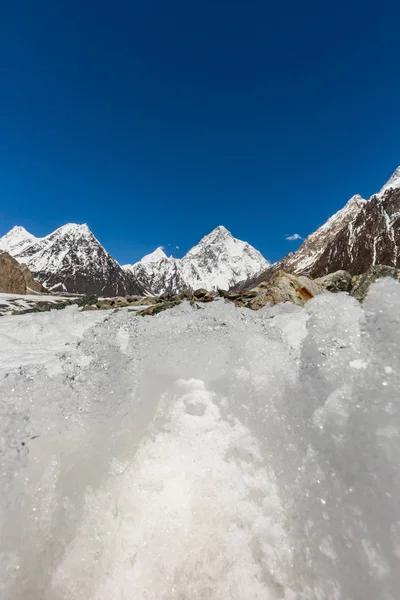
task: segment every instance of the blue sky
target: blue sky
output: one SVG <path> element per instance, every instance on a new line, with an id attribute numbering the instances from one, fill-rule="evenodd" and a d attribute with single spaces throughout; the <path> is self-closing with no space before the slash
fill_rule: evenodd
<path id="1" fill-rule="evenodd" d="M 220 223 L 274 260 L 297 247 L 299 240 L 285 241 L 285 234 L 309 234 L 357 192 L 367 197 L 379 189 L 400 162 L 399 2 L 391 1 L 327 1 L 204 0 L 198 3 L 185 0 L 96 0 L 38 0 L 31 2 L 17 0 L 2 4 L 0 24 L 0 180 L 1 184 L 0 235 L 18 223 L 40 236 L 67 222 L 86 222 L 106 248 L 122 263 L 135 261 L 159 245 L 181 248 L 174 254 L 179 256 Z"/>

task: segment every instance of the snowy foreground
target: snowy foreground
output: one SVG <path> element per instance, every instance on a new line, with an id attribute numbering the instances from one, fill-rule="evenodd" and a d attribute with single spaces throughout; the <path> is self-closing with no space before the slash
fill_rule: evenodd
<path id="1" fill-rule="evenodd" d="M 242 600 L 265 599 L 394 600 L 400 597 L 400 284 L 387 279 L 375 285 L 363 307 L 345 294 L 318 296 L 303 309 L 288 304 L 253 312 L 219 301 L 197 309 L 187 303 L 153 317 L 141 318 L 126 312 L 79 313 L 77 308 L 0 319 L 1 481 L 0 596 L 2 600 L 171 600 Z"/>

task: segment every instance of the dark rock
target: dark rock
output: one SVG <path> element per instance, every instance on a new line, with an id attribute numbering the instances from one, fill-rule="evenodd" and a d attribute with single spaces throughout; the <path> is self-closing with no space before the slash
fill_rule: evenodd
<path id="1" fill-rule="evenodd" d="M 307 238 L 296 252 L 290 253 L 256 277 L 237 284 L 234 289 L 245 289 L 259 285 L 263 281 L 269 281 L 278 269 L 289 273 L 306 274 L 312 278 L 321 277 L 340 270 L 347 270 L 352 276 L 365 273 L 373 264 L 381 264 L 400 269 L 400 188 L 388 188 L 381 193 L 372 197 L 367 201 L 358 196 L 354 196 L 341 211 L 331 217 L 326 223 Z"/>
<path id="2" fill-rule="evenodd" d="M 193 292 L 193 296 L 196 298 L 201 298 L 205 296 L 209 293 L 208 291 L 202 288 L 199 288 Z"/>
<path id="3" fill-rule="evenodd" d="M 400 282 L 400 270 L 386 265 L 375 265 L 369 269 L 366 273 L 353 277 L 353 287 L 350 293 L 351 295 L 361 302 L 364 300 L 372 284 L 377 280 L 384 277 L 390 277 Z"/>
<path id="4" fill-rule="evenodd" d="M 95 304 L 99 301 L 98 300 L 97 296 L 93 295 L 83 295 L 85 296 L 77 297 L 74 301 L 74 303 L 82 307 L 87 305 L 91 305 Z"/>
<path id="5" fill-rule="evenodd" d="M 150 307 L 143 310 L 137 311 L 137 314 L 141 316 L 147 316 L 154 315 L 178 305 L 181 302 L 165 302 L 157 304 L 150 306 Z"/>
<path id="6" fill-rule="evenodd" d="M 339 292 L 350 292 L 352 285 L 352 276 L 348 271 L 340 270 L 335 272 L 319 278 L 315 279 L 315 281 L 323 286 L 326 290 L 334 293 Z"/>

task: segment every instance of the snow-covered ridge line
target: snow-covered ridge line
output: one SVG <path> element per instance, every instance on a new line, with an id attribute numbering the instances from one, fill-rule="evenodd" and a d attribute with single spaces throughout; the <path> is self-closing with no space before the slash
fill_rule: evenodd
<path id="1" fill-rule="evenodd" d="M 258 251 L 246 242 L 236 239 L 225 227 L 220 226 L 204 237 L 181 260 L 167 255 L 161 247 L 134 264 L 121 267 L 111 256 L 94 236 L 86 224 L 68 223 L 43 238 L 35 237 L 22 227 L 15 227 L 0 239 L 0 248 L 5 250 L 20 262 L 26 263 L 35 276 L 49 289 L 73 292 L 91 292 L 100 294 L 117 295 L 128 293 L 150 293 L 155 294 L 176 292 L 187 289 L 205 288 L 211 290 L 219 288 L 228 289 L 244 278 L 256 275 L 270 264 Z"/>
<path id="2" fill-rule="evenodd" d="M 207 235 L 182 258 L 167 257 L 162 248 L 158 248 L 152 253 L 146 256 L 134 265 L 125 265 L 123 268 L 131 271 L 141 284 L 152 293 L 176 292 L 186 288 L 191 289 L 204 288 L 208 290 L 214 290 L 218 288 L 228 290 L 244 278 L 253 276 L 264 270 L 270 264 L 259 251 L 247 243 L 236 238 L 223 226 L 218 226 Z"/>
<path id="3" fill-rule="evenodd" d="M 144 291 L 137 283 L 132 274 L 126 273 L 104 248 L 92 233 L 86 224 L 69 223 L 60 227 L 53 232 L 42 238 L 37 238 L 21 227 L 15 227 L 0 239 L 0 249 L 4 249 L 21 263 L 25 263 L 37 279 L 51 291 L 65 291 L 77 293 L 89 293 L 108 295 L 140 294 Z"/>

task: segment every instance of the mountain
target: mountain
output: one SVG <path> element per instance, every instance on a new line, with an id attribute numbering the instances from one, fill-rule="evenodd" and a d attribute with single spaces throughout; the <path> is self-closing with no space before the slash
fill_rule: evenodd
<path id="1" fill-rule="evenodd" d="M 354 275 L 365 272 L 371 265 L 382 264 L 400 268 L 400 167 L 398 167 L 388 181 L 377 194 L 366 200 L 357 195 L 352 197 L 344 207 L 307 238 L 296 252 L 289 254 L 258 276 L 241 282 L 237 287 L 251 287 L 272 276 L 275 271 L 279 269 L 298 274 L 307 274 L 314 278 L 343 269 Z"/>
<path id="2" fill-rule="evenodd" d="M 150 293 L 157 295 L 164 293 L 174 293 L 182 290 L 187 287 L 183 278 L 180 261 L 171 256 L 167 256 L 160 246 L 153 252 L 145 256 L 138 262 L 132 265 L 123 265 L 124 272 L 130 272 L 142 287 Z"/>
<path id="3" fill-rule="evenodd" d="M 161 247 L 157 249 L 133 265 L 124 265 L 124 269 L 131 272 L 137 280 L 148 292 L 155 294 L 176 292 L 186 289 L 193 289 L 204 288 L 208 290 L 214 290 L 218 288 L 227 290 L 243 279 L 252 277 L 265 269 L 270 264 L 257 250 L 247 243 L 237 239 L 223 226 L 219 226 L 206 236 L 181 259 L 166 256 Z"/>
<path id="4" fill-rule="evenodd" d="M 391 189 L 395 189 L 400 188 L 400 165 L 394 172 L 390 178 L 387 182 L 381 189 L 378 195 L 381 196 L 388 190 Z"/>
<path id="5" fill-rule="evenodd" d="M 189 288 L 193 289 L 200 288 L 211 290 L 218 288 L 228 290 L 240 281 L 263 271 L 270 263 L 256 249 L 246 242 L 236 239 L 224 226 L 219 226 L 206 236 L 180 260 L 183 278 Z"/>
<path id="6" fill-rule="evenodd" d="M 0 248 L 6 251 L 21 263 L 25 263 L 34 275 L 44 286 L 53 291 L 65 291 L 79 293 L 90 293 L 107 296 L 112 295 L 140 294 L 143 290 L 131 273 L 126 273 L 102 246 L 89 229 L 87 225 L 79 225 L 70 223 L 65 225 L 43 238 L 37 238 L 21 227 L 15 227 L 0 239 Z"/>
<path id="7" fill-rule="evenodd" d="M 23 227 L 19 226 L 15 226 L 6 234 L 0 238 L 0 250 L 7 251 L 12 257 L 23 251 L 30 245 L 37 241 L 37 238 L 31 234 Z"/>
<path id="8" fill-rule="evenodd" d="M 190 288 L 195 289 L 202 287 L 210 290 L 219 288 L 228 289 L 240 281 L 256 275 L 267 268 L 269 263 L 257 250 L 247 243 L 237 239 L 223 226 L 219 226 L 206 236 L 181 259 L 167 256 L 161 247 L 134 264 L 121 267 L 101 245 L 86 225 L 70 224 L 61 227 L 52 233 L 42 238 L 35 237 L 22 227 L 15 227 L 0 239 L 0 249 L 7 252 L 21 263 L 25 263 L 40 282 L 51 291 L 63 291 L 82 293 L 93 293 L 99 295 L 119 295 L 149 293 L 154 294 L 173 293 Z"/>

